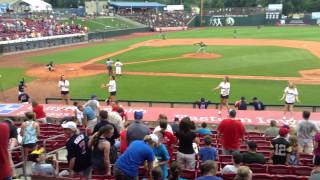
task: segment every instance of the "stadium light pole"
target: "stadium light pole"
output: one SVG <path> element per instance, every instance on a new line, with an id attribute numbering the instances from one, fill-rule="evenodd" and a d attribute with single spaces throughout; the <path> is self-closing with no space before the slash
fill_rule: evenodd
<path id="1" fill-rule="evenodd" d="M 200 26 L 202 26 L 203 22 L 203 13 L 204 15 L 203 10 L 203 6 L 204 0 L 200 0 Z"/>

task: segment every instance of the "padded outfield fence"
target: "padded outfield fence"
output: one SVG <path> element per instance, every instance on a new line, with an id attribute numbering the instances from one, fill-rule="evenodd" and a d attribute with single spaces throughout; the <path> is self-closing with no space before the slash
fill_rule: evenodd
<path id="1" fill-rule="evenodd" d="M 153 107 L 159 106 L 164 106 L 172 108 L 181 107 L 198 108 L 196 100 L 195 102 L 188 102 L 168 101 L 154 101 L 134 100 L 116 100 L 127 105 L 128 106 L 140 105 L 144 106 Z M 295 108 L 301 110 L 306 110 L 314 112 L 320 112 L 320 106 L 318 105 L 295 105 Z M 284 105 L 278 104 L 265 104 L 265 109 L 270 110 L 277 110 L 281 109 L 285 106 Z M 60 102 L 63 100 L 60 98 L 56 98 L 48 97 L 50 98 L 45 98 L 45 103 L 48 104 L 53 102 L 57 103 L 58 101 Z M 220 103 L 219 103 L 212 102 L 208 103 L 208 109 L 218 109 L 218 107 Z M 71 101 L 78 101 L 82 102 L 90 100 L 87 98 L 72 98 Z M 248 104 L 248 109 L 253 109 L 252 105 Z M 97 100 L 100 102 L 104 102 L 106 100 L 102 99 Z M 234 105 L 234 103 L 229 103 L 230 107 Z"/>

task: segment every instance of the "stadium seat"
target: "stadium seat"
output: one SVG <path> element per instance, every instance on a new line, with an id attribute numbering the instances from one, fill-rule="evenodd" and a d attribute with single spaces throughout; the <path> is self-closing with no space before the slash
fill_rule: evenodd
<path id="1" fill-rule="evenodd" d="M 252 137 L 248 137 L 248 140 L 253 141 L 266 141 L 266 138 L 261 136 L 254 136 Z"/>
<path id="2" fill-rule="evenodd" d="M 232 156 L 230 155 L 219 155 L 218 158 L 221 163 L 226 162 L 232 162 Z"/>
<path id="3" fill-rule="evenodd" d="M 254 173 L 252 179 L 255 180 L 272 180 L 274 176 L 269 174 L 258 174 Z"/>
<path id="4" fill-rule="evenodd" d="M 313 169 L 312 167 L 308 166 L 294 166 L 292 169 L 292 173 L 299 176 L 310 176 L 311 172 Z"/>
<path id="5" fill-rule="evenodd" d="M 255 142 L 257 146 L 257 147 L 262 146 L 269 146 L 270 147 L 271 146 L 271 142 L 270 141 L 262 140 L 259 140 L 255 141 Z"/>
<path id="6" fill-rule="evenodd" d="M 300 153 L 299 154 L 299 158 L 302 159 L 313 159 L 313 155 L 312 154 Z"/>
<path id="7" fill-rule="evenodd" d="M 289 175 L 275 175 L 274 178 L 276 180 L 307 180 L 308 178 L 303 176 Z"/>
<path id="8" fill-rule="evenodd" d="M 276 174 L 287 175 L 291 174 L 291 168 L 290 166 L 280 165 L 269 165 L 268 170 L 269 174 Z"/>
<path id="9" fill-rule="evenodd" d="M 246 164 L 246 166 L 250 167 L 251 171 L 254 173 L 267 173 L 267 165 L 263 164 Z"/>
<path id="10" fill-rule="evenodd" d="M 38 175 L 31 175 L 31 180 L 45 180 L 43 179 L 48 180 L 56 180 L 56 177 L 52 176 L 48 176 Z"/>
<path id="11" fill-rule="evenodd" d="M 271 151 L 271 149 L 272 151 L 271 146 L 258 146 L 257 149 L 259 151 Z"/>
<path id="12" fill-rule="evenodd" d="M 313 166 L 314 164 L 313 163 L 313 159 L 304 159 L 300 158 L 299 160 L 302 165 L 305 166 Z"/>
<path id="13" fill-rule="evenodd" d="M 180 177 L 185 179 L 192 180 L 196 178 L 197 176 L 197 171 L 195 170 L 183 169 L 181 172 Z"/>

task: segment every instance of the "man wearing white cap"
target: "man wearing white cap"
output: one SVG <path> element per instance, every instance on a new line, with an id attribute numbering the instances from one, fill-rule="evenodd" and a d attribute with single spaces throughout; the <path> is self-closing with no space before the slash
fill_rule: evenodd
<path id="1" fill-rule="evenodd" d="M 78 132 L 77 126 L 75 122 L 70 121 L 70 122 L 63 123 L 62 126 L 64 128 L 64 132 L 65 134 L 69 139 L 66 144 L 67 151 L 68 153 L 67 158 L 69 165 L 69 173 L 70 177 L 73 177 L 74 175 L 81 176 L 87 179 L 90 178 L 91 174 L 91 161 L 90 156 L 91 158 L 91 153 L 90 149 L 88 145 L 89 138 L 85 135 Z"/>
<path id="2" fill-rule="evenodd" d="M 148 163 L 148 168 L 147 170 L 150 178 L 151 176 L 152 178 L 151 174 L 153 163 L 154 159 L 155 161 L 155 156 L 153 151 L 153 147 L 157 144 L 158 144 L 159 140 L 158 136 L 154 134 L 150 134 L 152 135 L 146 135 L 143 140 L 136 140 L 132 142 L 124 153 L 119 158 L 116 162 L 115 165 L 115 179 L 120 179 L 133 180 L 137 179 L 139 171 L 139 167 L 143 165 L 146 160 Z"/>

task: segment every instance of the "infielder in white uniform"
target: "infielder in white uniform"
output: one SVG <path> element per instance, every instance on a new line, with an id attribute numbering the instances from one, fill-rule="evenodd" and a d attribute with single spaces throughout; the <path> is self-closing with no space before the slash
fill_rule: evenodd
<path id="1" fill-rule="evenodd" d="M 119 61 L 121 60 L 117 59 L 115 63 L 116 76 L 121 76 L 122 74 L 122 69 L 123 63 Z"/>

